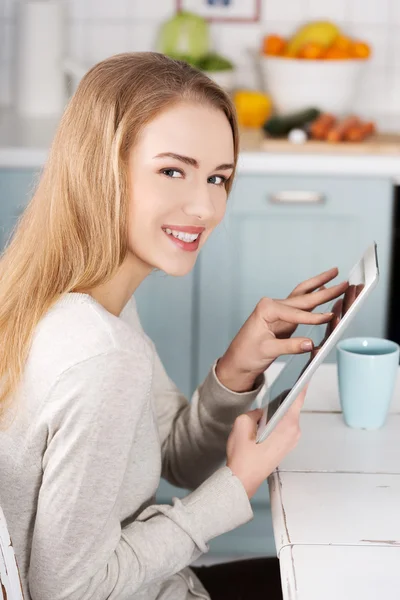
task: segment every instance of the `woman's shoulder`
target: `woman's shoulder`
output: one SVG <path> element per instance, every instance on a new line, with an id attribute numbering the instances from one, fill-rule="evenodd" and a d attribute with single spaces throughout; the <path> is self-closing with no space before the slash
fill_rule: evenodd
<path id="1" fill-rule="evenodd" d="M 52 378 L 56 378 L 63 372 L 74 366 L 99 356 L 108 354 L 125 356 L 129 355 L 134 370 L 135 364 L 141 369 L 153 362 L 153 350 L 142 333 L 124 320 L 111 314 L 98 303 L 92 300 L 89 296 L 80 295 L 57 303 L 48 311 L 37 326 L 33 338 L 26 369 L 36 374 L 47 373 Z"/>

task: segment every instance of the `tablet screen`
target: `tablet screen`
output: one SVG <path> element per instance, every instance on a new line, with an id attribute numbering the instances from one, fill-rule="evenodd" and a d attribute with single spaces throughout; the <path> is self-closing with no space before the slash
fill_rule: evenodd
<path id="1" fill-rule="evenodd" d="M 338 324 L 341 319 L 365 287 L 365 275 L 363 269 L 359 268 L 355 268 L 349 280 L 349 286 L 342 297 L 334 300 L 317 309 L 320 312 L 334 312 L 335 315 L 330 323 L 322 325 L 314 325 L 310 327 L 304 326 L 300 326 L 293 335 L 310 338 L 313 341 L 314 347 L 313 351 L 302 354 L 292 355 L 282 372 L 272 384 L 267 392 L 268 405 L 266 422 L 268 422 L 279 407 L 302 374 L 314 356 L 322 347 Z"/>

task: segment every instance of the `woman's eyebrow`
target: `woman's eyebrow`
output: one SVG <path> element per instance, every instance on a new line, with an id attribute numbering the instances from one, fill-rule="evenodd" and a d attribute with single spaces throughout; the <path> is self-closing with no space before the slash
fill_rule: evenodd
<path id="1" fill-rule="evenodd" d="M 170 152 L 166 152 L 164 153 L 160 153 L 152 158 L 163 158 L 167 157 L 175 159 L 194 167 L 199 169 L 199 164 L 197 160 L 193 158 L 178 154 Z M 215 170 L 225 170 L 234 168 L 234 163 L 225 163 L 216 167 Z"/>

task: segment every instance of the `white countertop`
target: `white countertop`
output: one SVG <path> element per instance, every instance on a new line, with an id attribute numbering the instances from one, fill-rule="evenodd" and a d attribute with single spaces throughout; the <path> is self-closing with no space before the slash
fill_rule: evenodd
<path id="1" fill-rule="evenodd" d="M 299 154 L 294 151 L 291 153 L 278 153 L 274 154 L 262 152 L 242 152 L 239 158 L 238 173 L 271 174 L 331 175 L 388 177 L 396 184 L 400 184 L 400 157 L 385 155 L 355 155 L 305 154 Z"/>
<path id="2" fill-rule="evenodd" d="M 392 178 L 394 182 L 400 183 L 400 156 L 390 155 L 342 155 L 325 153 L 321 154 L 299 154 L 294 147 L 293 152 L 269 152 L 253 150 L 243 150 L 239 156 L 238 173 L 281 174 L 307 174 L 380 176 Z M 60 117 L 48 118 L 35 118 L 23 117 L 17 114 L 10 108 L 0 108 L 0 167 L 19 168 L 41 168 L 44 164 Z M 400 131 L 400 122 L 392 119 L 390 123 L 391 127 L 397 126 Z M 385 129 L 390 129 L 388 123 Z"/>
<path id="3" fill-rule="evenodd" d="M 400 584 L 400 573 L 397 567 L 400 554 L 400 521 L 398 514 L 400 495 L 400 449 L 398 441 L 400 422 L 400 368 L 389 415 L 385 427 L 374 431 L 355 430 L 346 426 L 340 412 L 335 364 L 323 364 L 312 379 L 301 416 L 301 439 L 297 447 L 269 478 L 271 507 L 276 548 L 280 561 L 284 600 L 354 599 L 377 600 L 382 599 L 380 584 L 385 580 L 392 593 Z M 267 371 L 269 379 L 273 379 L 281 366 L 277 364 Z M 360 580 L 364 581 L 363 594 L 358 593 Z M 370 563 L 380 568 L 365 568 Z M 387 597 L 394 597 L 391 592 Z"/>
<path id="4" fill-rule="evenodd" d="M 283 566 L 281 575 L 285 599 L 294 600 L 379 600 L 397 598 L 400 587 L 400 547 L 379 546 L 375 547 L 345 546 L 298 545 L 286 546 L 281 553 L 281 562 Z"/>

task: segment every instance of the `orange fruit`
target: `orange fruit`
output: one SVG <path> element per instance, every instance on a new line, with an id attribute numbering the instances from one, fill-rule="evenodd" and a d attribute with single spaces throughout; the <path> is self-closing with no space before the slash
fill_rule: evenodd
<path id="1" fill-rule="evenodd" d="M 288 49 L 287 45 L 281 56 L 284 58 L 288 58 L 291 59 L 296 58 L 296 52 L 292 50 Z"/>
<path id="2" fill-rule="evenodd" d="M 318 59 L 322 57 L 324 53 L 324 47 L 319 44 L 314 42 L 310 42 L 302 46 L 298 54 L 298 58 L 309 59 Z"/>
<path id="3" fill-rule="evenodd" d="M 355 41 L 352 43 L 351 50 L 351 54 L 353 58 L 364 59 L 368 59 L 371 54 L 371 49 L 369 45 L 365 42 L 359 41 Z"/>
<path id="4" fill-rule="evenodd" d="M 334 47 L 347 52 L 350 52 L 351 47 L 353 43 L 351 39 L 346 36 L 342 35 L 339 35 L 336 39 L 333 45 Z"/>
<path id="5" fill-rule="evenodd" d="M 322 58 L 328 60 L 341 60 L 351 58 L 350 54 L 348 52 L 333 45 L 327 49 Z"/>
<path id="6" fill-rule="evenodd" d="M 280 36 L 275 34 L 272 34 L 264 37 L 263 42 L 262 49 L 264 54 L 269 55 L 277 56 L 282 55 L 286 46 L 286 40 Z"/>

